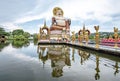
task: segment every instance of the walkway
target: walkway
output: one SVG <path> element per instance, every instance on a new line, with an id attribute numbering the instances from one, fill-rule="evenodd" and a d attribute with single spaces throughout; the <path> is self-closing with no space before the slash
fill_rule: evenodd
<path id="1" fill-rule="evenodd" d="M 116 48 L 115 48 L 111 46 L 109 46 L 99 45 L 99 48 L 97 49 L 95 48 L 95 44 L 87 44 L 89 45 L 83 44 L 81 47 L 79 43 L 73 43 L 67 42 L 69 43 L 61 42 L 44 42 L 46 43 L 42 42 L 37 43 L 40 44 L 44 44 L 49 45 L 49 44 L 53 45 L 54 43 L 54 45 L 58 44 L 63 45 L 67 45 L 76 47 L 80 48 L 87 49 L 95 51 L 102 53 L 110 54 L 111 55 L 120 56 L 120 47 Z"/>

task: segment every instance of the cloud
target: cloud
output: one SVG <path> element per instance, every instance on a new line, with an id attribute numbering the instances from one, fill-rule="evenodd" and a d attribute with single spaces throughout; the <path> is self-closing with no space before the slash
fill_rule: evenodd
<path id="1" fill-rule="evenodd" d="M 15 29 L 21 28 L 25 29 L 23 27 L 19 25 L 19 24 L 25 23 L 36 20 L 43 18 L 45 19 L 47 16 L 47 19 L 51 19 L 48 17 L 51 17 L 47 15 L 49 10 L 48 11 L 49 7 L 50 5 L 51 7 L 51 2 L 53 1 L 49 0 L 48 0 L 46 4 L 46 1 L 42 0 L 23 0 L 19 1 L 13 0 L 2 0 L 0 4 L 0 25 L 6 29 L 11 31 Z M 27 28 L 30 30 L 32 29 Z M 55 0 L 54 0 L 55 2 L 57 1 Z M 18 24 L 19 26 L 18 28 Z"/>
<path id="2" fill-rule="evenodd" d="M 15 24 L 11 23 L 3 23 L 5 24 L 1 24 L 1 28 L 2 27 L 7 31 L 12 31 L 16 29 L 23 29 L 21 27 Z"/>
<path id="3" fill-rule="evenodd" d="M 39 19 L 43 19 L 43 18 L 47 20 L 49 20 L 51 18 L 50 15 L 46 15 L 49 13 L 46 12 L 38 15 L 28 16 L 21 18 L 20 18 L 13 22 L 16 23 L 20 23 L 18 24 L 23 23 L 25 23 L 31 21 L 38 20 Z"/>
<path id="4" fill-rule="evenodd" d="M 69 0 L 70 1 L 66 0 L 65 1 L 61 1 L 63 2 L 57 4 L 57 5 L 62 7 L 63 10 L 64 8 L 64 14 L 66 17 L 70 17 L 71 18 L 73 22 L 77 20 L 78 21 L 80 22 L 78 23 L 74 23 L 71 27 L 71 29 L 75 30 L 77 33 L 77 29 L 78 29 L 82 28 L 82 24 L 85 23 L 87 27 L 92 31 L 90 32 L 95 32 L 94 29 L 94 25 L 100 25 L 100 31 L 106 31 L 108 32 L 113 31 L 113 27 L 115 26 L 119 27 L 120 25 L 120 16 L 119 18 L 120 10 L 119 11 L 120 4 L 119 6 L 120 2 L 119 0 L 113 1 L 115 0 L 99 0 L 101 1 L 95 0 L 75 0 L 77 1 Z M 76 27 L 75 28 L 75 29 L 72 28 Z"/>
<path id="5" fill-rule="evenodd" d="M 22 0 L 18 1 L 14 0 L 1 0 L 0 5 L 0 23 L 5 22 L 9 22 L 14 21 L 18 18 L 22 17 L 27 13 L 33 9 L 35 8 L 33 7 L 35 7 L 37 3 L 35 2 L 38 0 Z"/>
<path id="6" fill-rule="evenodd" d="M 104 22 L 112 20 L 110 19 L 112 18 L 108 15 L 111 14 L 115 13 L 114 10 L 115 9 L 113 4 L 110 2 L 112 0 L 103 0 L 99 1 L 95 0 L 75 0 L 77 1 L 69 0 L 69 1 L 67 0 L 65 1 L 64 1 L 60 3 L 58 3 L 58 6 L 60 6 L 64 9 L 65 13 L 65 16 L 73 18 L 78 18 L 79 20 L 79 18 L 84 20 L 91 19 L 95 19 L 101 21 L 99 22 Z M 117 12 L 120 10 L 116 9 L 116 13 Z M 70 4 L 67 4 L 68 3 Z M 90 13 L 92 14 L 89 14 Z"/>
<path id="7" fill-rule="evenodd" d="M 2 51 L 3 54 L 9 56 L 10 54 L 10 57 L 13 57 L 26 61 L 39 62 L 37 58 L 35 57 L 29 56 L 31 55 L 27 55 L 24 53 L 20 53 L 19 50 L 18 50 L 14 48 L 13 49 L 11 45 L 7 47 L 6 46 L 5 50 Z M 7 50 L 9 51 L 6 51 Z M 13 52 L 14 52 L 14 53 L 13 54 Z"/>
<path id="8" fill-rule="evenodd" d="M 24 24 L 28 25 L 28 22 L 34 22 L 33 24 L 34 28 L 36 25 L 36 28 L 38 24 L 42 24 L 41 22 L 34 25 L 35 21 L 37 20 L 46 19 L 47 21 L 47 23 L 50 27 L 51 16 L 52 18 L 53 14 L 52 11 L 54 7 L 59 7 L 63 9 L 64 13 L 64 17 L 71 18 L 72 22 L 71 29 L 76 26 L 82 26 L 83 22 L 84 23 L 89 27 L 96 25 L 100 25 L 102 29 L 100 30 L 109 31 L 107 30 L 108 26 L 112 31 L 113 26 L 120 26 L 120 9 L 119 11 L 120 4 L 119 6 L 120 2 L 119 0 L 99 0 L 101 1 L 95 0 L 47 0 L 47 2 L 43 0 L 22 0 L 18 1 L 14 0 L 2 0 L 0 4 L 0 24 L 2 24 L 6 25 L 6 23 L 11 23 L 13 26 L 13 28 L 17 28 L 19 27 L 15 27 L 19 24 L 20 27 L 24 29 L 26 29 L 33 32 L 36 32 L 36 30 L 30 29 L 29 26 L 22 25 Z M 32 26 L 31 27 L 32 29 Z M 77 29 L 76 30 L 77 32 Z"/>

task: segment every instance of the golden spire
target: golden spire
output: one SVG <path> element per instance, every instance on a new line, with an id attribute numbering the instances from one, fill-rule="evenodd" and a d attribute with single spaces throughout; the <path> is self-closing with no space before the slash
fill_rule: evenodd
<path id="1" fill-rule="evenodd" d="M 46 20 L 44 20 L 44 26 L 42 27 L 47 27 L 46 24 Z"/>
<path id="2" fill-rule="evenodd" d="M 85 30 L 85 24 L 83 24 L 83 30 Z"/>

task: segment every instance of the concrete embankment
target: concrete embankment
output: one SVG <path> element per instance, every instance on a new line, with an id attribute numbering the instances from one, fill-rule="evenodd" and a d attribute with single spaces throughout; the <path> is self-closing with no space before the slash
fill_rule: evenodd
<path id="1" fill-rule="evenodd" d="M 58 42 L 39 42 L 38 45 L 66 45 L 72 47 L 80 49 L 78 48 L 80 48 L 89 50 L 94 51 L 101 53 L 109 54 L 110 55 L 119 56 L 120 58 L 120 48 L 116 48 L 109 46 L 99 45 L 99 48 L 97 49 L 95 48 L 95 44 L 91 44 L 85 45 L 85 44 L 81 46 L 81 45 L 78 44 L 80 43 L 72 43 Z"/>

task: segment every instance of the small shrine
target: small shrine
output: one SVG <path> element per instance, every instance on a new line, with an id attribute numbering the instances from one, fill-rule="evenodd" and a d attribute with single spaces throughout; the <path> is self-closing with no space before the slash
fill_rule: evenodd
<path id="1" fill-rule="evenodd" d="M 41 42 L 50 42 L 50 29 L 46 26 L 46 22 L 45 20 L 44 25 L 42 28 L 41 26 L 39 32 L 38 37 L 38 41 Z"/>
<path id="2" fill-rule="evenodd" d="M 87 46 L 87 43 L 88 45 L 90 32 L 88 29 L 85 29 L 85 25 L 83 25 L 83 29 L 80 29 L 78 33 L 78 39 L 80 43 L 81 46 L 82 44 L 82 42 L 85 41 Z"/>

